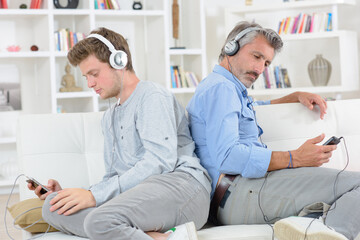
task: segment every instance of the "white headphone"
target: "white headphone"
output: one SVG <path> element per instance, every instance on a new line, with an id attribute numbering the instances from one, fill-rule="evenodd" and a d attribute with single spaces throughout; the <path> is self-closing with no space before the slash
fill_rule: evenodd
<path id="1" fill-rule="evenodd" d="M 239 43 L 238 41 L 246 34 L 252 31 L 262 30 L 258 27 L 250 27 L 243 30 L 239 33 L 237 34 L 235 38 L 229 41 L 225 44 L 224 49 L 225 53 L 229 56 L 231 56 L 235 55 L 238 51 L 240 47 Z"/>
<path id="2" fill-rule="evenodd" d="M 124 51 L 120 50 L 116 50 L 112 43 L 107 39 L 101 35 L 99 34 L 91 34 L 86 38 L 92 38 L 90 37 L 96 38 L 102 42 L 107 46 L 111 53 L 110 57 L 109 58 L 109 63 L 114 69 L 118 69 L 119 70 L 124 68 L 127 64 L 128 60 L 127 55 Z"/>

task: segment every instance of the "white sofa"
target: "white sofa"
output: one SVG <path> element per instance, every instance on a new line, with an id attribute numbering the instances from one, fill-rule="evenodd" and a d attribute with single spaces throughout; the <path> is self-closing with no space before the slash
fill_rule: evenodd
<path id="1" fill-rule="evenodd" d="M 101 179 L 104 173 L 103 156 L 103 138 L 100 126 L 100 121 L 103 113 L 73 113 L 69 114 L 55 114 L 23 115 L 19 117 L 17 136 L 17 145 L 19 161 L 22 173 L 35 178 L 45 184 L 48 178 L 58 179 L 63 187 L 78 187 L 85 188 Z M 264 131 L 263 140 L 271 150 L 289 150 L 297 148 L 306 140 L 322 133 L 326 133 L 326 139 L 333 135 L 338 137 L 342 136 L 345 138 L 350 158 L 348 170 L 360 171 L 360 125 L 360 99 L 339 101 L 328 102 L 328 110 L 324 120 L 320 120 L 318 108 L 311 112 L 300 104 L 282 104 L 256 107 L 257 119 Z M 268 225 L 237 225 L 235 226 L 211 227 L 200 230 L 198 234 L 200 240 L 253 239 L 271 239 L 272 231 Z M 326 166 L 341 169 L 346 165 L 346 154 L 343 141 L 338 147 L 331 160 Z M 33 193 L 26 188 L 25 178 L 20 184 L 20 200 L 36 197 Z M 40 239 L 76 239 L 77 237 L 66 235 L 58 232 L 48 234 Z"/>

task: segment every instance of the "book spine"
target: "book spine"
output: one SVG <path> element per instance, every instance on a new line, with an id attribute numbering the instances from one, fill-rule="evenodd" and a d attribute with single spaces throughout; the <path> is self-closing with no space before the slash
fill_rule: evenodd
<path id="1" fill-rule="evenodd" d="M 3 10 L 4 9 L 8 9 L 8 5 L 7 0 L 3 0 L 1 1 L 2 5 Z"/>
<path id="2" fill-rule="evenodd" d="M 117 1 L 115 0 L 111 0 L 113 8 L 113 9 L 118 10 L 119 10 L 119 6 Z"/>
<path id="3" fill-rule="evenodd" d="M 42 0 L 37 0 L 36 9 L 40 9 L 41 8 Z"/>
<path id="4" fill-rule="evenodd" d="M 332 31 L 332 13 L 328 13 L 328 18 L 326 31 Z"/>
<path id="5" fill-rule="evenodd" d="M 303 14 L 301 21 L 301 22 L 298 33 L 303 33 L 304 24 L 307 14 Z"/>
<path id="6" fill-rule="evenodd" d="M 181 87 L 178 71 L 178 66 L 174 66 L 174 74 L 175 78 L 176 88 L 181 88 Z"/>
<path id="7" fill-rule="evenodd" d="M 171 81 L 171 84 L 172 88 L 176 88 L 176 84 L 174 70 L 173 66 L 170 66 Z"/>

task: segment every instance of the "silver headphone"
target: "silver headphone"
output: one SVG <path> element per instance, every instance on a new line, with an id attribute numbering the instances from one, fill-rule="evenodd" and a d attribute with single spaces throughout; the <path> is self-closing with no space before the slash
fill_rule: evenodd
<path id="1" fill-rule="evenodd" d="M 231 56 L 235 55 L 238 51 L 240 47 L 240 46 L 238 41 L 246 34 L 252 31 L 262 30 L 261 29 L 263 28 L 255 27 L 250 27 L 243 30 L 239 33 L 237 34 L 235 38 L 227 42 L 224 47 L 224 52 L 225 50 L 226 55 Z"/>
<path id="2" fill-rule="evenodd" d="M 127 64 L 128 60 L 127 55 L 124 51 L 120 50 L 116 50 L 112 43 L 107 39 L 101 35 L 99 34 L 91 34 L 86 38 L 92 38 L 90 37 L 96 38 L 102 42 L 107 46 L 111 53 L 110 57 L 109 58 L 109 63 L 114 69 L 118 69 L 119 70 L 124 68 Z"/>

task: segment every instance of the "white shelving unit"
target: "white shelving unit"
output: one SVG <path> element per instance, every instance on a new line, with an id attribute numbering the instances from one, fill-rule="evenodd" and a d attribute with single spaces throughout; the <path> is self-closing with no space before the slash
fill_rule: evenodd
<path id="1" fill-rule="evenodd" d="M 359 89 L 359 76 L 357 42 L 357 33 L 353 31 L 339 29 L 339 8 L 349 8 L 356 4 L 355 0 L 316 0 L 312 1 L 278 2 L 273 3 L 249 6 L 237 6 L 225 9 L 225 24 L 228 32 L 233 28 L 236 23 L 242 20 L 255 21 L 264 27 L 277 30 L 280 20 L 286 17 L 296 17 L 299 13 L 332 12 L 332 17 L 333 31 L 296 34 L 281 34 L 284 44 L 283 50 L 274 58 L 273 65 L 281 65 L 288 69 L 292 88 L 284 89 L 268 89 L 250 90 L 249 93 L 254 96 L 286 95 L 294 91 L 303 91 L 312 92 L 324 95 L 331 94 L 340 94 L 347 91 L 354 91 Z M 308 73 L 307 67 L 309 62 L 315 58 L 316 54 L 322 54 L 332 65 L 332 73 L 328 85 L 321 87 L 314 87 L 311 82 Z"/>
<path id="2" fill-rule="evenodd" d="M 185 47 L 185 49 L 173 49 L 167 48 L 166 55 L 168 58 L 166 62 L 166 72 L 167 78 L 166 85 L 173 93 L 178 94 L 194 93 L 195 88 L 171 88 L 171 83 L 170 66 L 175 65 L 182 66 L 185 72 L 186 71 L 194 72 L 199 81 L 207 75 L 206 52 L 206 34 L 204 0 L 197 0 L 193 1 L 185 0 L 179 0 L 178 2 L 180 10 L 179 37 L 177 45 L 172 36 L 172 26 L 170 23 L 168 27 L 169 47 Z M 169 20 L 166 22 L 171 23 L 171 14 L 169 14 Z M 169 7 L 171 11 L 171 3 Z"/>
<path id="3" fill-rule="evenodd" d="M 65 73 L 65 67 L 67 63 L 67 52 L 59 51 L 55 48 L 54 32 L 61 28 L 67 28 L 71 31 L 89 34 L 91 30 L 100 27 L 106 27 L 122 34 L 128 41 L 136 73 L 141 80 L 149 80 L 159 83 L 180 96 L 184 93 L 192 93 L 195 89 L 170 89 L 170 64 L 183 65 L 187 70 L 195 72 L 199 79 L 206 75 L 205 21 L 204 0 L 179 0 L 180 10 L 180 43 L 186 48 L 179 50 L 169 50 L 173 46 L 171 19 L 171 1 L 163 0 L 142 0 L 143 10 L 132 10 L 131 4 L 126 1 L 120 1 L 121 10 L 99 10 L 94 8 L 94 1 L 79 1 L 78 9 L 56 9 L 53 5 L 53 0 L 43 0 L 42 9 L 18 9 L 25 0 L 8 0 L 9 9 L 0 9 L 0 26 L 8 36 L 0 39 L 0 64 L 14 64 L 19 68 L 21 87 L 22 109 L 18 114 L 39 113 L 57 113 L 59 109 L 66 112 L 88 112 L 105 110 L 108 106 L 108 101 L 101 100 L 92 90 L 87 88 L 87 83 L 78 68 L 72 68 L 71 72 L 75 78 L 77 86 L 82 87 L 83 91 L 79 92 L 59 92 L 62 77 Z M 16 158 L 16 141 L 15 136 L 0 136 L 0 157 Z M 22 49 L 18 52 L 9 52 L 5 49 L 11 45 L 19 45 Z M 12 180 L 0 178 L 0 188 L 7 187 Z M 32 45 L 39 46 L 39 51 L 33 52 L 29 50 Z M 0 119 L 8 113 L 0 113 Z M 24 2 L 30 5 L 30 0 Z M 16 124 L 17 118 L 12 121 Z"/>

